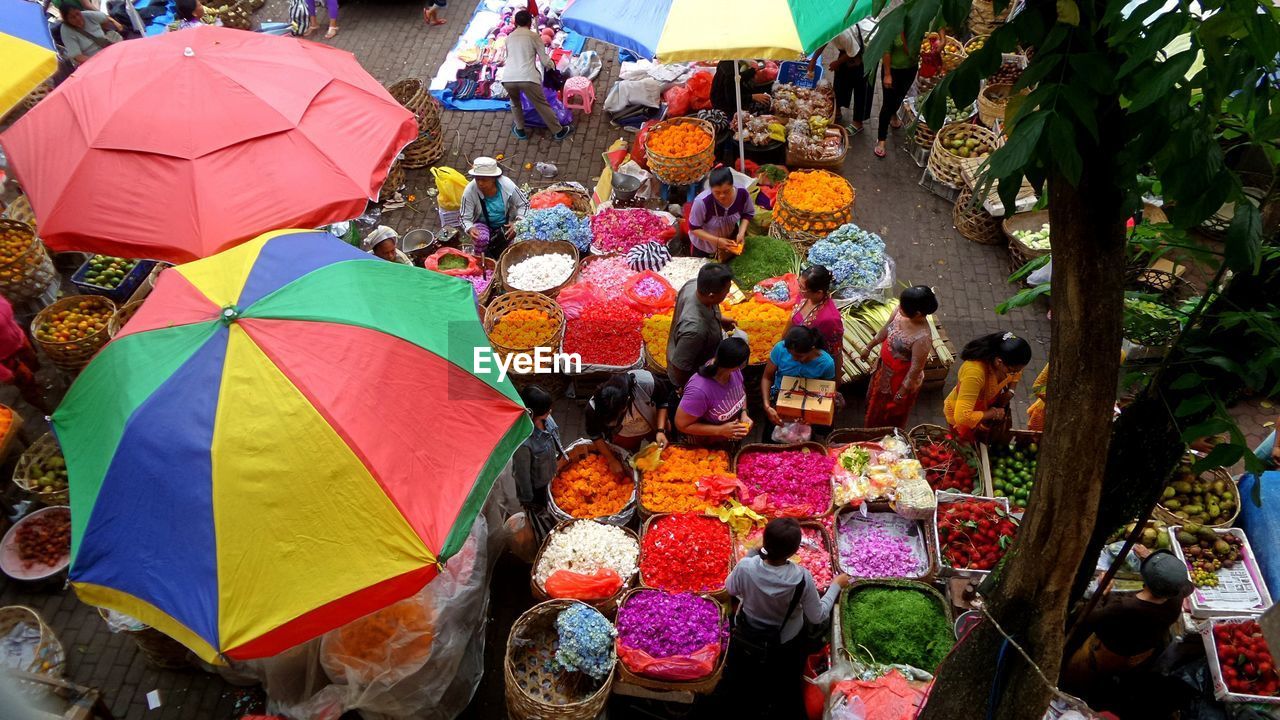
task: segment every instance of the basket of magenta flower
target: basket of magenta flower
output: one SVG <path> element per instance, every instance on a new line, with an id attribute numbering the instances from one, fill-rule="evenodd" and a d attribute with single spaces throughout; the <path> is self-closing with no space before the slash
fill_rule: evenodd
<path id="1" fill-rule="evenodd" d="M 819 521 L 805 520 L 799 522 L 802 530 L 801 546 L 791 560 L 811 572 L 819 593 L 825 593 L 833 580 L 835 574 L 831 541 L 827 531 Z M 740 560 L 759 550 L 763 543 L 764 525 L 752 526 L 752 527 L 736 538 L 736 559 Z"/>
<path id="2" fill-rule="evenodd" d="M 622 598 L 617 617 L 617 649 L 619 682 L 655 690 L 679 690 L 702 694 L 713 691 L 723 672 L 729 634 L 727 611 L 723 605 L 710 597 L 691 593 L 669 593 L 661 590 L 631 589 Z"/>
<path id="3" fill-rule="evenodd" d="M 748 444 L 741 447 L 734 459 L 734 470 L 741 484 L 739 492 L 741 502 L 768 517 L 819 517 L 831 512 L 833 495 L 832 474 L 835 459 L 830 457 L 821 443 L 807 442 L 793 445 Z"/>

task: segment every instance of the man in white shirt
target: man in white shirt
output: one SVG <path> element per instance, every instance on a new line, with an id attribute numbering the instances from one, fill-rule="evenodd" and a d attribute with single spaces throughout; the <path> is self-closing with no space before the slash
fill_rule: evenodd
<path id="1" fill-rule="evenodd" d="M 837 108 L 851 108 L 849 128 L 851 135 L 862 131 L 863 123 L 870 117 L 875 88 L 867 76 L 867 69 L 864 65 L 864 48 L 876 26 L 875 19 L 868 18 L 845 30 L 830 41 L 829 45 L 837 51 L 837 57 L 827 66 L 833 74 L 833 87 Z M 822 49 L 814 54 L 814 63 L 822 55 Z"/>
<path id="2" fill-rule="evenodd" d="M 543 67 L 553 67 L 541 37 L 531 29 L 532 16 L 526 9 L 515 13 L 514 21 L 517 28 L 505 38 L 507 54 L 501 77 L 502 84 L 509 96 L 514 123 L 512 134 L 521 140 L 528 140 L 528 135 L 525 128 L 524 111 L 521 96 L 526 98 L 546 125 L 551 130 L 556 141 L 564 140 L 574 130 L 572 125 L 562 126 L 549 105 L 543 91 Z"/>
<path id="3" fill-rule="evenodd" d="M 82 10 L 78 7 L 68 5 L 62 10 L 63 24 L 59 32 L 67 55 L 78 67 L 98 52 L 121 39 L 119 32 L 123 30 L 123 26 L 103 12 Z M 113 30 L 114 37 L 109 36 L 103 27 Z"/>

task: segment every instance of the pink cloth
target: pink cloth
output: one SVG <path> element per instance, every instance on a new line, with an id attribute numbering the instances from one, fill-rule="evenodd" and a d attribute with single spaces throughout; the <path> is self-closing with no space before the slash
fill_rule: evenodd
<path id="1" fill-rule="evenodd" d="M 811 317 L 807 318 L 798 310 L 793 314 L 791 324 L 798 326 L 806 326 L 816 329 L 821 335 L 826 345 L 826 349 L 834 357 L 838 357 L 843 345 L 844 326 L 843 319 L 839 310 L 832 301 L 827 299 Z"/>
<path id="2" fill-rule="evenodd" d="M 0 297 L 0 359 L 7 359 L 24 347 L 27 341 L 25 333 L 15 320 L 13 308 L 7 299 Z M 0 382 L 10 382 L 15 375 L 6 367 L 0 364 Z"/>

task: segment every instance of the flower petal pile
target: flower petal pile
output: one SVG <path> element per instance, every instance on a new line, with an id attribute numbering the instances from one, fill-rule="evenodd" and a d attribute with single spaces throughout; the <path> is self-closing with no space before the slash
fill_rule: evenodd
<path id="1" fill-rule="evenodd" d="M 633 497 L 635 488 L 632 476 L 611 472 L 606 459 L 598 453 L 591 452 L 567 464 L 553 479 L 550 488 L 550 494 L 559 508 L 574 518 L 593 518 L 614 515 L 624 510 Z"/>
<path id="2" fill-rule="evenodd" d="M 842 566 L 852 576 L 862 578 L 893 578 L 918 577 L 928 569 L 928 559 L 919 555 L 916 544 L 906 534 L 918 524 L 891 513 L 872 513 L 863 518 L 852 512 L 846 512 L 840 517 L 838 529 L 838 548 Z"/>
<path id="3" fill-rule="evenodd" d="M 640 650 L 655 658 L 688 655 L 711 644 L 723 646 L 728 637 L 728 626 L 717 603 L 709 598 L 689 593 L 674 594 L 656 590 L 641 590 L 629 596 L 619 609 L 617 625 L 619 644 Z"/>
<path id="4" fill-rule="evenodd" d="M 594 521 L 576 521 L 549 536 L 542 550 L 538 565 L 533 571 L 536 583 L 542 586 L 555 571 L 564 570 L 585 575 L 590 575 L 601 569 L 612 569 L 625 582 L 638 570 L 639 545 L 633 536 L 621 528 Z"/>
<path id="5" fill-rule="evenodd" d="M 607 257 L 597 257 L 585 263 L 579 279 L 590 283 L 599 290 L 602 296 L 611 300 L 622 296 L 623 286 L 635 273 L 628 265 L 626 259 L 621 256 L 611 256 Z"/>
<path id="6" fill-rule="evenodd" d="M 647 137 L 646 144 L 647 149 L 660 155 L 672 158 L 681 158 L 690 157 L 708 149 L 712 143 L 712 137 L 701 125 L 690 122 L 666 124 L 655 132 L 650 132 Z"/>
<path id="7" fill-rule="evenodd" d="M 696 278 L 701 268 L 710 261 L 706 258 L 673 257 L 659 270 L 659 274 L 665 278 L 678 293 L 687 282 Z"/>
<path id="8" fill-rule="evenodd" d="M 552 289 L 563 283 L 572 275 L 577 263 L 571 255 L 560 253 L 553 253 L 544 255 L 535 255 L 519 262 L 508 268 L 505 275 L 507 284 L 513 289 L 534 292 L 540 292 Z"/>
<path id="9" fill-rule="evenodd" d="M 790 312 L 776 305 L 752 299 L 735 305 L 722 306 L 722 314 L 725 318 L 736 321 L 739 327 L 747 334 L 751 352 L 750 364 L 764 363 L 775 345 L 782 337 L 790 323 Z"/>
<path id="10" fill-rule="evenodd" d="M 515 309 L 502 316 L 494 325 L 489 334 L 490 341 L 507 348 L 532 348 L 540 346 L 549 346 L 560 327 L 557 319 L 544 311 L 536 309 Z"/>
<path id="11" fill-rule="evenodd" d="M 642 475 L 640 502 L 644 509 L 651 513 L 671 513 L 704 512 L 714 505 L 700 493 L 697 487 L 697 481 L 704 476 L 729 474 L 729 458 L 724 451 L 672 445 L 662 450 L 661 463 L 655 470 L 646 472 Z"/>
<path id="12" fill-rule="evenodd" d="M 615 662 L 615 639 L 618 633 L 611 623 L 596 609 L 580 603 L 575 603 L 558 614 L 556 621 L 558 640 L 557 649 L 554 657 L 556 665 L 565 671 L 583 673 L 598 681 L 607 677 L 612 670 Z"/>
<path id="13" fill-rule="evenodd" d="M 852 223 L 847 223 L 815 243 L 809 250 L 808 260 L 811 265 L 822 265 L 832 272 L 834 288 L 853 288 L 858 289 L 873 288 L 879 284 L 885 274 L 885 243 L 879 235 L 862 229 Z"/>
<path id="14" fill-rule="evenodd" d="M 847 180 L 830 173 L 817 171 L 797 171 L 789 174 L 781 192 L 786 202 L 800 210 L 816 214 L 835 214 L 847 208 L 855 200 L 852 189 Z"/>
<path id="15" fill-rule="evenodd" d="M 644 319 L 642 315 L 619 303 L 592 303 L 583 309 L 578 317 L 568 322 L 563 345 L 563 352 L 580 354 L 583 364 L 623 367 L 633 366 L 640 358 L 640 351 L 643 341 L 641 330 Z"/>
<path id="16" fill-rule="evenodd" d="M 815 516 L 823 514 L 830 509 L 832 498 L 831 475 L 835 460 L 824 453 L 804 450 L 749 452 L 739 457 L 737 465 L 738 478 L 742 483 L 743 503 L 763 506 L 768 516 Z"/>
<path id="17" fill-rule="evenodd" d="M 664 368 L 668 365 L 666 352 L 672 321 L 672 311 L 649 316 L 645 319 L 642 329 L 642 333 L 646 350 L 655 363 Z"/>
<path id="18" fill-rule="evenodd" d="M 607 208 L 590 217 L 590 226 L 594 241 L 594 248 L 603 252 L 627 252 L 634 246 L 662 238 L 671 233 L 671 226 L 663 217 L 643 208 L 620 209 L 614 208 Z"/>
<path id="19" fill-rule="evenodd" d="M 722 590 L 729 572 L 732 550 L 731 534 L 728 526 L 714 518 L 690 514 L 678 514 L 658 517 L 650 522 L 641 542 L 640 568 L 642 581 L 648 586 L 675 592 L 705 592 Z"/>
<path id="20" fill-rule="evenodd" d="M 570 209 L 562 205 L 556 205 L 550 208 L 530 210 L 515 223 L 516 238 L 520 241 L 534 240 L 543 241 L 569 241 L 581 252 L 588 252 L 592 242 L 591 222 L 587 219 L 580 217 Z"/>

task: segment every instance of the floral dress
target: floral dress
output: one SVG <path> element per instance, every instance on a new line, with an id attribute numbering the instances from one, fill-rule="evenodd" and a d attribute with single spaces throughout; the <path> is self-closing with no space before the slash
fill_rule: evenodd
<path id="1" fill-rule="evenodd" d="M 889 329 L 880 349 L 880 360 L 868 386 L 868 407 L 865 419 L 865 427 L 904 427 L 919 394 L 919 389 L 899 396 L 912 364 L 912 350 L 915 343 L 928 337 L 928 331 L 912 333 L 910 327 L 904 327 L 907 321 L 895 312 L 889 323 Z"/>

